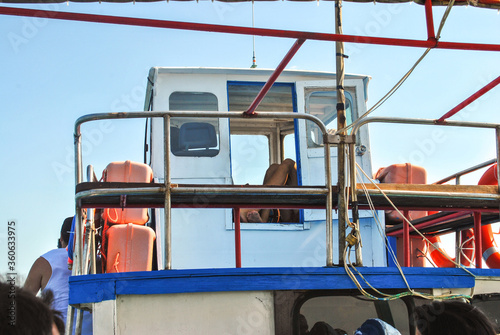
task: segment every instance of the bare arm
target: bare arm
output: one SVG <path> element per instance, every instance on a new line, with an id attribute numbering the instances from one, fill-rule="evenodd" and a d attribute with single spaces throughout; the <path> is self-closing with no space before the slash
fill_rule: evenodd
<path id="1" fill-rule="evenodd" d="M 44 289 L 52 273 L 51 267 L 47 260 L 41 257 L 39 257 L 34 263 L 31 268 L 27 278 L 24 284 L 24 288 L 29 291 L 36 295 L 40 289 Z"/>

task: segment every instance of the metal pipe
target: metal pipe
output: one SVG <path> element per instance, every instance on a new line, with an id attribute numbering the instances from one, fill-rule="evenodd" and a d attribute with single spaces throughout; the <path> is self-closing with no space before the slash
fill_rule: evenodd
<path id="1" fill-rule="evenodd" d="M 246 118 L 247 116 L 242 112 L 226 112 L 204 111 L 145 111 L 143 112 L 131 112 L 109 113 L 96 113 L 83 116 L 77 119 L 75 123 L 75 133 L 80 134 L 80 126 L 87 122 L 99 120 L 114 119 L 148 118 L 159 117 L 163 118 L 164 116 L 168 115 L 173 118 L 178 117 L 202 117 L 225 118 Z M 313 115 L 304 113 L 282 112 L 260 112 L 252 116 L 255 118 L 262 118 L 266 119 L 270 118 L 291 119 L 305 119 L 313 122 L 319 127 L 323 134 L 327 134 L 327 129 L 323 122 L 317 117 Z"/>
<path id="2" fill-rule="evenodd" d="M 500 76 L 499 76 L 472 95 L 452 109 L 437 120 L 437 123 L 441 123 L 441 122 L 457 113 L 468 105 L 473 102 L 493 88 L 499 84 L 500 84 Z"/>
<path id="3" fill-rule="evenodd" d="M 73 262 L 72 275 L 80 275 L 82 272 L 82 247 L 81 243 L 82 239 L 81 232 L 82 234 L 82 224 L 81 209 L 80 204 L 78 198 L 75 203 L 75 246 L 73 256 Z M 75 181 L 77 185 L 83 181 L 82 162 L 81 151 L 82 153 L 82 144 L 80 131 L 80 127 L 76 126 L 74 134 L 75 154 Z"/>
<path id="4" fill-rule="evenodd" d="M 340 141 L 337 146 L 338 192 L 338 199 L 337 203 L 338 213 L 338 241 L 339 263 L 341 267 L 344 263 L 343 255 L 346 244 L 346 223 L 349 219 L 346 203 L 346 191 L 347 187 L 345 178 L 346 174 L 345 136 L 348 132 L 344 131 L 340 133 Z M 343 129 L 346 127 L 345 106 L 344 81 L 345 72 L 344 71 L 344 46 L 342 41 L 336 41 L 336 89 L 337 95 L 336 100 L 337 104 L 336 108 L 337 112 L 337 129 Z M 335 5 L 335 33 L 342 36 L 342 0 L 336 0 Z M 332 222 L 327 221 L 327 225 L 332 225 Z"/>
<path id="5" fill-rule="evenodd" d="M 462 256 L 461 253 L 462 255 L 461 249 L 462 251 L 461 245 L 462 247 L 462 231 L 455 231 L 455 262 L 458 264 L 462 264 L 462 259 L 461 261 Z M 459 267 L 457 264 L 455 267 Z"/>
<path id="6" fill-rule="evenodd" d="M 495 128 L 496 145 L 497 153 L 496 164 L 497 162 L 497 175 L 498 193 L 500 194 L 500 182 L 499 183 L 500 179 L 500 126 Z"/>
<path id="7" fill-rule="evenodd" d="M 385 194 L 389 197 L 393 196 L 395 197 L 399 196 L 420 198 L 418 197 L 427 197 L 431 196 L 449 199 L 464 199 L 487 200 L 491 200 L 496 201 L 500 200 L 500 194 L 478 193 L 454 192 L 428 192 L 418 191 L 396 190 L 383 190 L 384 194 Z M 380 191 L 377 189 L 368 189 L 368 195 L 381 195 Z M 365 192 L 362 190 L 358 190 L 358 195 Z"/>
<path id="8" fill-rule="evenodd" d="M 359 241 L 355 248 L 356 260 L 356 264 L 359 266 L 363 266 L 362 249 L 360 230 L 359 219 L 359 209 L 358 202 L 357 193 L 355 189 L 356 181 L 355 165 L 356 161 L 355 144 L 350 142 L 349 147 L 350 181 L 351 198 L 352 208 L 352 221 L 355 226 Z"/>
<path id="9" fill-rule="evenodd" d="M 165 114 L 164 119 L 164 178 L 165 192 L 164 215 L 164 224 L 165 240 L 164 261 L 165 269 L 171 269 L 172 267 L 171 260 L 172 262 L 171 234 L 171 191 L 170 168 L 170 116 Z"/>
<path id="10" fill-rule="evenodd" d="M 238 207 L 234 208 L 234 213 L 235 235 L 235 260 L 236 268 L 241 268 L 241 240 L 240 209 L 241 208 Z"/>
<path id="11" fill-rule="evenodd" d="M 481 217 L 481 213 L 479 212 L 474 212 L 474 229 L 473 227 L 474 232 L 475 250 L 476 268 L 482 268 L 482 257 L 483 253 L 482 250 L 482 232 Z"/>
<path id="12" fill-rule="evenodd" d="M 433 16 L 432 9 L 432 0 L 425 0 L 425 4 L 426 22 L 427 31 L 428 41 L 432 41 L 435 43 L 437 42 L 434 30 Z"/>
<path id="13" fill-rule="evenodd" d="M 462 212 L 452 213 L 445 216 L 417 224 L 412 225 L 417 229 L 421 229 L 429 227 L 437 223 L 444 223 L 444 222 L 459 218 L 463 218 L 471 215 L 472 212 L 468 211 L 470 212 Z M 404 229 L 399 229 L 387 233 L 386 235 L 389 236 L 400 236 L 404 233 Z M 415 230 L 414 229 L 413 227 L 409 227 L 409 231 L 410 233 Z"/>
<path id="14" fill-rule="evenodd" d="M 331 157 L 330 144 L 324 140 L 325 162 L 325 183 L 327 188 L 326 199 L 326 213 L 325 217 L 326 231 L 326 266 L 333 266 L 333 217 L 332 213 L 333 209 L 333 192 L 332 188 L 331 165 Z M 339 254 L 339 259 L 341 258 L 341 254 Z"/>
<path id="15" fill-rule="evenodd" d="M 257 96 L 246 111 L 244 113 L 247 115 L 253 115 L 258 106 L 268 92 L 279 76 L 296 53 L 300 48 L 305 41 L 305 39 L 298 39 L 293 45 L 265 84 L 260 91 Z"/>
<path id="16" fill-rule="evenodd" d="M 405 267 L 410 267 L 411 265 L 410 252 L 411 247 L 410 246 L 409 227 L 409 223 L 405 220 L 403 220 L 403 254 L 404 262 L 403 262 Z M 406 219 L 410 220 L 409 213 L 409 211 L 403 211 L 403 214 Z"/>
<path id="17" fill-rule="evenodd" d="M 352 125 L 352 134 L 356 134 L 360 127 L 366 124 L 371 123 L 394 123 L 403 124 L 426 125 L 453 126 L 460 127 L 480 128 L 495 129 L 500 127 L 500 124 L 489 123 L 481 122 L 457 121 L 451 120 L 447 120 L 442 123 L 437 124 L 437 120 L 433 119 L 424 119 L 402 118 L 378 117 L 370 117 L 359 120 L 356 120 Z"/>
<path id="18" fill-rule="evenodd" d="M 434 184 L 443 184 L 451 180 L 456 179 L 458 180 L 460 177 L 466 174 L 473 172 L 497 162 L 497 159 L 492 159 L 480 164 L 479 164 L 467 169 L 461 171 L 433 183 Z M 457 186 L 461 183 L 457 182 Z"/>
<path id="19" fill-rule="evenodd" d="M 321 195 L 328 194 L 328 188 L 320 187 L 315 188 L 311 187 L 307 188 L 295 187 L 281 187 L 277 188 L 265 187 L 254 188 L 250 187 L 228 187 L 204 186 L 196 185 L 195 187 L 191 187 L 183 186 L 172 187 L 171 192 L 178 194 L 192 193 L 196 189 L 196 193 L 209 193 L 218 194 L 225 193 L 229 194 L 250 193 L 263 194 L 267 193 L 276 194 L 302 194 Z"/>
<path id="20" fill-rule="evenodd" d="M 7 15 L 31 17 L 41 17 L 53 19 L 87 22 L 91 22 L 115 24 L 135 26 L 200 31 L 236 34 L 302 39 L 325 41 L 337 41 L 368 44 L 400 46 L 413 47 L 445 49 L 467 50 L 490 51 L 500 51 L 500 45 L 496 44 L 463 43 L 422 40 L 387 38 L 363 36 L 307 32 L 257 28 L 228 26 L 224 25 L 203 24 L 191 22 L 183 22 L 112 16 L 54 11 L 37 10 L 21 8 L 7 7 L 0 7 L 0 14 Z"/>

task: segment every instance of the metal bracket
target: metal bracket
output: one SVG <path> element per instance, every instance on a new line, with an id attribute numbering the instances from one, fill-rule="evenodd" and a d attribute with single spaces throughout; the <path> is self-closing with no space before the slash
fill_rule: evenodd
<path id="1" fill-rule="evenodd" d="M 325 134 L 324 137 L 324 143 L 333 144 L 338 144 L 342 143 L 347 144 L 355 144 L 356 140 L 355 135 L 342 135 L 338 134 L 334 135 L 329 134 Z"/>

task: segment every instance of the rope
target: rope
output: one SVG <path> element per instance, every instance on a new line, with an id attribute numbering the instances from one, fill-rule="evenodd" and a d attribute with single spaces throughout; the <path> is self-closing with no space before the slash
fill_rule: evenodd
<path id="1" fill-rule="evenodd" d="M 471 295 L 457 294 L 434 295 L 415 291 L 411 288 L 392 248 L 388 243 L 387 236 L 383 233 L 383 229 L 379 218 L 367 189 L 365 183 L 361 183 L 368 200 L 369 207 L 373 214 L 379 231 L 383 236 L 385 245 L 394 261 L 401 275 L 404 282 L 407 287 L 408 291 L 393 295 L 386 294 L 374 288 L 355 267 L 350 260 L 350 256 L 351 248 L 346 245 L 343 256 L 344 260 L 344 268 L 346 272 L 361 293 L 366 297 L 373 300 L 385 300 L 383 301 L 399 299 L 406 296 L 415 296 L 427 299 L 452 299 L 461 298 L 470 299 L 474 293 L 474 287 L 471 288 Z M 356 163 L 357 169 L 362 172 L 365 176 L 381 193 L 391 205 L 404 219 L 426 242 L 434 246 L 430 241 L 413 226 L 409 220 L 404 217 L 404 216 L 387 196 L 369 176 L 364 172 L 360 166 Z M 371 294 L 364 289 L 356 277 L 353 271 L 375 292 L 381 297 L 379 297 Z M 461 265 L 456 263 L 450 259 L 455 264 L 475 278 L 475 275 Z M 449 258 L 443 253 L 445 257 Z"/>
<path id="2" fill-rule="evenodd" d="M 387 93 L 366 112 L 356 120 L 358 121 L 366 117 L 378 108 L 390 98 L 402 85 L 420 63 L 427 55 L 431 50 L 433 48 L 427 48 L 425 51 L 410 69 Z M 446 10 L 441 20 L 436 37 L 436 45 L 440 38 L 441 32 L 455 2 L 455 0 L 451 0 L 448 5 Z M 353 125 L 351 124 L 342 129 L 338 130 L 337 133 L 349 130 Z"/>

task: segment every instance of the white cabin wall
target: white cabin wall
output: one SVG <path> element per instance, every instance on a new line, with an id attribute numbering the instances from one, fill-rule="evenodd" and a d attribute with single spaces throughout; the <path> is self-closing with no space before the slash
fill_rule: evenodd
<path id="1" fill-rule="evenodd" d="M 318 218 L 295 226 L 274 224 L 242 224 L 241 240 L 242 248 L 242 267 L 289 266 L 293 267 L 324 266 L 326 262 L 326 231 L 324 210 L 317 210 Z M 173 269 L 235 267 L 234 233 L 231 209 L 172 209 L 172 265 Z M 168 110 L 168 98 L 173 91 L 210 92 L 217 96 L 220 111 L 227 111 L 227 80 L 266 82 L 268 75 L 244 70 L 234 73 L 212 70 L 202 75 L 194 70 L 187 73 L 171 73 L 165 69 L 158 72 L 155 79 L 155 95 L 153 101 L 154 110 Z M 173 183 L 211 184 L 227 184 L 231 182 L 229 143 L 229 122 L 220 122 L 221 152 L 215 157 L 177 157 L 171 155 Z M 363 257 L 366 265 L 386 266 L 383 240 L 379 235 L 373 219 L 370 214 L 362 213 L 361 230 L 363 241 Z M 163 175 L 163 119 L 153 121 L 153 169 L 156 177 L 161 179 Z M 324 167 L 320 169 L 312 169 L 311 162 L 306 159 L 303 163 L 302 173 L 307 173 L 310 184 L 324 185 Z M 279 79 L 285 82 L 294 82 L 300 80 L 319 80 L 312 74 L 305 76 L 286 74 Z M 335 219 L 333 223 L 334 261 L 338 259 L 338 223 Z M 332 167 L 334 183 L 337 175 L 336 157 L 333 158 Z M 360 114 L 365 107 L 363 98 L 365 94 L 359 94 L 357 103 L 362 105 Z M 320 157 L 309 157 L 319 163 L 324 160 Z M 159 235 L 158 239 L 163 244 L 163 236 Z M 369 159 L 362 159 L 364 167 Z"/>

